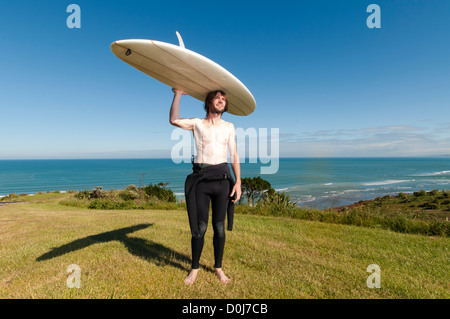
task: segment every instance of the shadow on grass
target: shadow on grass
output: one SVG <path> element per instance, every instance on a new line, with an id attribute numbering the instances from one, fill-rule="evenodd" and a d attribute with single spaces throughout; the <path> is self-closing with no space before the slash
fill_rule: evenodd
<path id="1" fill-rule="evenodd" d="M 62 246 L 53 248 L 53 249 L 37 258 L 36 261 L 42 261 L 47 260 L 61 256 L 67 253 L 82 249 L 94 244 L 110 242 L 111 241 L 118 241 L 125 245 L 130 253 L 138 257 L 161 266 L 168 265 L 178 268 L 182 270 L 189 271 L 182 263 L 191 263 L 191 259 L 185 255 L 179 253 L 158 243 L 145 239 L 127 236 L 132 233 L 152 226 L 154 224 L 140 224 L 136 225 L 82 238 L 71 242 Z"/>

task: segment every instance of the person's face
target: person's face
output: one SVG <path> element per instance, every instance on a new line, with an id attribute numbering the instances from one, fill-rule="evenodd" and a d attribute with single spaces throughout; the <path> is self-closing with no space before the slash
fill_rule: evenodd
<path id="1" fill-rule="evenodd" d="M 226 97 L 224 96 L 219 92 L 218 92 L 212 101 L 212 107 L 210 111 L 213 113 L 223 113 L 226 105 Z"/>

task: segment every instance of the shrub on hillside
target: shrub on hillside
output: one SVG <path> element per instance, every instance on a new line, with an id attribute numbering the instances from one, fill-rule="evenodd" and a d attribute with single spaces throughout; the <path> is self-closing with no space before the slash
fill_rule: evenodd
<path id="1" fill-rule="evenodd" d="M 161 200 L 171 202 L 176 202 L 176 197 L 173 192 L 173 191 L 167 188 L 166 187 L 168 183 L 158 183 L 157 185 L 153 185 L 151 184 L 146 187 L 145 188 L 145 193 L 150 196 L 155 197 Z"/>
<path id="2" fill-rule="evenodd" d="M 102 186 L 98 186 L 97 188 L 91 191 L 86 190 L 82 191 L 80 191 L 74 195 L 77 199 L 90 199 L 103 198 L 107 197 L 108 193 L 107 191 L 103 190 L 103 188 Z"/>
<path id="3" fill-rule="evenodd" d="M 86 207 L 92 209 L 149 209 L 157 207 L 163 209 L 177 209 L 176 198 L 172 191 L 165 186 L 168 184 L 160 183 L 156 185 L 150 185 L 145 188 L 139 187 L 139 188 L 134 185 L 129 185 L 125 190 L 115 190 L 105 191 L 101 186 L 88 192 L 88 190 L 80 191 L 74 194 L 74 200 L 69 200 L 63 201 L 63 204 L 70 206 L 81 207 Z"/>
<path id="4" fill-rule="evenodd" d="M 421 191 L 417 191 L 413 193 L 414 195 L 414 196 L 418 197 L 425 196 L 427 194 L 425 190 L 419 190 Z"/>
<path id="5" fill-rule="evenodd" d="M 248 205 L 254 206 L 264 201 L 267 197 L 276 192 L 271 186 L 271 184 L 267 181 L 258 176 L 251 178 L 248 177 L 241 179 L 242 197 L 246 197 Z"/>
<path id="6" fill-rule="evenodd" d="M 279 193 L 272 191 L 267 193 L 267 195 L 262 204 L 263 208 L 268 209 L 271 215 L 276 215 L 274 216 L 283 215 L 293 215 L 293 210 L 297 207 L 296 203 L 290 200 L 290 196 L 284 192 Z"/>

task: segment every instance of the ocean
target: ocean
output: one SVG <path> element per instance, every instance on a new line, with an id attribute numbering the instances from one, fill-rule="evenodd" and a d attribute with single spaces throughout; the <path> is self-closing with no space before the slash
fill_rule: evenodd
<path id="1" fill-rule="evenodd" d="M 409 193 L 420 190 L 450 189 L 450 158 L 431 157 L 427 158 L 280 158 L 278 171 L 274 174 L 261 174 L 261 167 L 269 165 L 258 163 L 241 163 L 241 177 L 253 177 L 260 176 L 269 181 L 274 189 L 280 192 L 284 191 L 299 205 L 319 208 L 336 207 L 387 195 L 394 195 L 400 192 Z M 49 191 L 89 190 L 101 186 L 105 189 L 122 189 L 131 184 L 141 186 L 163 182 L 181 199 L 184 194 L 184 183 L 186 176 L 192 172 L 192 165 L 188 163 L 175 164 L 171 159 L 78 159 L 76 160 L 0 160 L 0 198 L 12 193 L 21 194 L 31 194 Z"/>

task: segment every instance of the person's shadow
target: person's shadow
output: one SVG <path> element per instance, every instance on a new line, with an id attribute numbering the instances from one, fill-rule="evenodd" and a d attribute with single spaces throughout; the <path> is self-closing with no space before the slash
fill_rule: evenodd
<path id="1" fill-rule="evenodd" d="M 93 235 L 78 239 L 59 247 L 52 248 L 52 250 L 36 258 L 36 261 L 42 261 L 61 256 L 67 253 L 82 249 L 94 244 L 112 241 L 118 241 L 125 245 L 130 253 L 143 259 L 158 265 L 169 265 L 186 271 L 190 271 L 182 264 L 191 264 L 191 259 L 190 258 L 158 243 L 145 239 L 127 236 L 132 233 L 152 226 L 154 224 L 139 224 L 128 227 Z"/>

